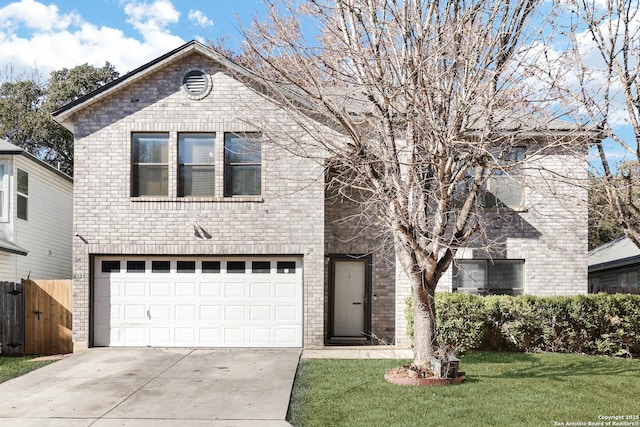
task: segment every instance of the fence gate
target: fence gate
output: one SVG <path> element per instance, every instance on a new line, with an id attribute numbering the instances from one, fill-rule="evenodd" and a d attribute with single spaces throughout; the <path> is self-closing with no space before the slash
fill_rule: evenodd
<path id="1" fill-rule="evenodd" d="M 24 350 L 25 354 L 52 354 L 69 353 L 73 352 L 72 335 L 72 319 L 71 296 L 72 280 L 30 280 L 23 280 L 25 297 L 24 317 L 25 321 L 24 328 Z"/>
<path id="2" fill-rule="evenodd" d="M 4 282 L 0 282 L 0 354 L 4 356 L 7 355 L 21 355 L 25 353 L 24 346 L 24 321 L 25 311 L 24 286 L 22 283 Z"/>

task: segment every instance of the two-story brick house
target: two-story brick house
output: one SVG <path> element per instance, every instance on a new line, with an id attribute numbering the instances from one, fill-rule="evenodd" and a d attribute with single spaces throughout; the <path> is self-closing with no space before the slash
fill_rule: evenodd
<path id="1" fill-rule="evenodd" d="M 296 123 L 279 107 L 250 89 L 251 75 L 237 78 L 237 67 L 198 42 L 190 42 L 53 113 L 56 120 L 75 133 L 74 256 L 74 341 L 76 346 L 204 346 L 305 347 L 337 343 L 395 342 L 406 347 L 404 301 L 410 290 L 405 276 L 396 264 L 391 245 L 374 230 L 355 233 L 353 226 L 340 220 L 356 209 L 325 188 L 323 161 L 295 156 L 278 144 L 262 143 L 260 129 L 252 124 L 251 114 L 260 111 L 260 120 L 278 122 L 281 129 L 299 130 Z M 504 239 L 499 261 L 489 261 L 486 255 L 468 251 L 467 267 L 448 274 L 442 281 L 443 290 L 461 290 L 482 275 L 482 282 L 494 283 L 496 274 L 510 283 L 512 293 L 565 294 L 586 292 L 586 206 L 577 202 L 570 205 L 546 203 L 544 195 L 527 194 L 537 209 L 519 211 L 517 225 L 511 224 L 511 235 Z M 561 153 L 548 159 L 549 165 L 579 169 L 585 159 Z M 464 276 L 473 269 L 475 276 Z"/>

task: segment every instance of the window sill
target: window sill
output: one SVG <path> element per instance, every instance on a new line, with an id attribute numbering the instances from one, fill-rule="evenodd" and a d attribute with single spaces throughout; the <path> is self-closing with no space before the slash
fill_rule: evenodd
<path id="1" fill-rule="evenodd" d="M 526 207 L 521 206 L 517 207 L 509 207 L 505 206 L 506 207 L 491 208 L 484 207 L 483 210 L 486 213 L 526 213 L 530 210 Z"/>
<path id="2" fill-rule="evenodd" d="M 134 203 L 154 202 L 167 203 L 213 203 L 236 202 L 247 202 L 260 203 L 264 202 L 264 198 L 261 196 L 236 196 L 232 197 L 156 197 L 130 197 L 130 201 Z"/>

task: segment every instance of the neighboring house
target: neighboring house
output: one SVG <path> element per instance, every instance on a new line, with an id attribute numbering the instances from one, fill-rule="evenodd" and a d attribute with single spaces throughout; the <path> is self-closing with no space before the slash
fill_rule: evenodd
<path id="1" fill-rule="evenodd" d="M 401 268 L 397 268 L 391 241 L 373 229 L 363 229 L 344 219 L 357 210 L 325 185 L 323 162 L 297 157 L 278 144 L 261 144 L 256 119 L 274 121 L 296 133 L 298 126 L 283 110 L 250 89 L 251 75 L 235 78 L 240 69 L 200 43 L 192 41 L 53 113 L 56 120 L 75 133 L 74 262 L 74 340 L 76 348 L 91 346 L 193 346 L 306 347 L 332 344 L 389 342 L 408 347 L 403 310 L 410 288 Z M 506 206 L 522 204 L 525 197 L 532 209 L 515 209 L 502 224 L 510 235 L 496 240 L 498 251 L 492 254 L 470 250 L 461 255 L 470 258 L 442 279 L 442 290 L 472 291 L 476 293 L 529 293 L 543 295 L 586 293 L 587 214 L 584 195 L 559 182 L 553 191 L 576 198 L 559 201 L 495 177 L 490 185 L 509 189 L 497 191 Z M 556 170 L 585 172 L 586 158 L 560 152 L 540 160 Z M 501 228 L 488 234 L 502 234 Z"/>
<path id="2" fill-rule="evenodd" d="M 72 241 L 72 209 L 73 187 L 72 179 L 67 175 L 30 154 L 23 149 L 0 138 L 0 281 L 19 282 L 27 277 L 45 279 L 70 279 L 72 275 L 71 251 Z"/>
<path id="3" fill-rule="evenodd" d="M 596 248 L 588 252 L 588 264 L 589 292 L 594 293 L 600 292 L 613 293 L 629 293 L 640 294 L 640 283 L 639 279 L 640 267 L 640 250 L 628 237 L 621 237 Z"/>

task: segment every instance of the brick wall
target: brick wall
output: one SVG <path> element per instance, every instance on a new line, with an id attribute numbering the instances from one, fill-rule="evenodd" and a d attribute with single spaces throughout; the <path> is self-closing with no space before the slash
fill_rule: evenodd
<path id="1" fill-rule="evenodd" d="M 261 122 L 269 121 L 296 128 L 287 116 L 226 74 L 204 56 L 193 54 L 181 60 L 165 66 L 103 100 L 82 110 L 74 117 L 75 133 L 75 182 L 74 225 L 77 236 L 74 241 L 74 340 L 77 348 L 88 346 L 89 340 L 90 256 L 95 254 L 216 255 L 237 255 L 286 254 L 303 256 L 304 280 L 304 345 L 320 345 L 323 341 L 324 295 L 324 233 L 321 225 L 324 221 L 324 193 L 321 164 L 294 156 L 275 144 L 265 143 L 263 148 L 262 167 L 263 178 L 262 197 L 229 200 L 222 197 L 223 170 L 216 168 L 216 201 L 201 199 L 186 200 L 177 198 L 177 136 L 179 132 L 216 132 L 216 156 L 222 156 L 223 131 L 259 131 Z M 131 132 L 169 132 L 169 198 L 131 198 Z M 201 100 L 190 99 L 180 88 L 184 73 L 194 68 L 202 69 L 209 74 L 213 87 L 211 93 Z M 191 220 L 197 221 L 213 238 L 207 240 L 194 236 Z"/>
<path id="2" fill-rule="evenodd" d="M 395 258 L 392 237 L 371 221 L 375 219 L 362 214 L 362 205 L 352 201 L 360 198 L 353 192 L 346 198 L 339 194 L 335 186 L 328 186 L 326 191 L 325 212 L 325 254 L 330 255 L 370 255 L 371 263 L 371 340 L 372 344 L 387 343 L 393 343 L 395 338 Z M 331 278 L 327 267 L 325 279 L 325 327 L 328 331 L 331 305 L 329 298 L 329 290 Z"/>

